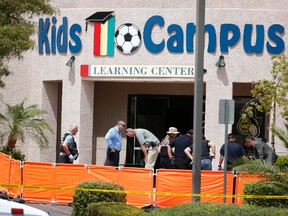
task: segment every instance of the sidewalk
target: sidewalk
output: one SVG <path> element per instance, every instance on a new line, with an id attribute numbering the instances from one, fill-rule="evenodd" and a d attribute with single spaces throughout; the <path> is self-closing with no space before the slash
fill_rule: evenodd
<path id="1" fill-rule="evenodd" d="M 73 207 L 72 207 L 67 204 L 59 204 L 43 203 L 29 202 L 25 202 L 25 205 L 28 205 L 47 212 L 50 213 L 51 216 L 71 216 L 72 214 Z"/>

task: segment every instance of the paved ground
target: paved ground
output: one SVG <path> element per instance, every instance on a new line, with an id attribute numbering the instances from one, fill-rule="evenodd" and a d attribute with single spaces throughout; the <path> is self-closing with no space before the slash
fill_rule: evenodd
<path id="1" fill-rule="evenodd" d="M 25 205 L 28 205 L 44 211 L 49 212 L 51 216 L 71 216 L 72 214 L 73 207 L 72 207 L 67 204 L 58 204 L 44 203 L 26 202 L 25 201 Z"/>

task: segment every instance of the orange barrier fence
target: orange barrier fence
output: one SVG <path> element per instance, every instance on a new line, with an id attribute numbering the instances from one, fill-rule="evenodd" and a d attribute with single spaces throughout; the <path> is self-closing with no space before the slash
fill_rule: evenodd
<path id="1" fill-rule="evenodd" d="M 0 152 L 0 183 L 5 184 L 15 184 L 20 185 L 21 183 L 21 162 L 13 159 L 9 156 Z M 21 195 L 21 193 L 20 188 L 7 188 L 1 187 L 0 190 L 2 193 L 6 193 L 11 197 L 17 197 Z"/>
<path id="2" fill-rule="evenodd" d="M 156 182 L 156 190 L 158 193 L 161 192 L 172 192 L 190 194 L 192 193 L 192 172 L 189 170 L 170 170 L 160 169 L 157 171 Z M 164 194 L 165 195 L 158 194 L 156 197 L 155 204 L 160 207 L 168 206 L 172 206 L 180 204 L 187 203 L 192 201 L 192 197 L 190 196 L 177 196 L 173 195 L 171 196 Z"/>
<path id="3" fill-rule="evenodd" d="M 74 191 L 72 190 L 65 190 L 65 188 L 76 188 L 77 184 L 84 181 L 95 179 L 102 181 L 108 181 L 107 175 L 111 175 L 109 176 L 117 175 L 117 171 L 115 167 L 111 168 L 98 166 L 89 167 L 89 170 L 84 164 L 56 164 L 41 162 L 25 162 L 23 166 L 23 184 L 29 186 L 38 186 L 42 187 L 44 186 L 48 188 L 41 189 L 35 188 L 23 188 L 23 196 L 26 200 L 33 201 L 35 200 L 40 201 L 49 202 L 68 203 L 72 202 Z M 63 190 L 57 190 L 49 189 L 52 187 L 63 188 Z M 113 178 L 111 177 L 109 181 L 117 180 L 117 178 Z M 97 178 L 93 177 L 97 176 Z"/>
<path id="4" fill-rule="evenodd" d="M 236 177 L 236 182 L 235 195 L 243 195 L 244 184 L 248 182 L 254 182 L 264 180 L 264 178 L 260 178 L 259 176 L 255 175 L 249 175 L 246 173 L 239 173 Z M 243 202 L 243 198 L 237 197 L 236 198 L 234 202 L 236 204 L 242 204 Z"/>
<path id="5" fill-rule="evenodd" d="M 115 182 L 115 183 L 119 182 L 119 173 L 116 167 L 108 166 L 93 165 L 89 165 L 87 168 L 87 180 L 93 180 L 105 182 Z"/>
<path id="6" fill-rule="evenodd" d="M 84 165 L 76 164 L 58 164 L 55 168 L 55 176 L 53 180 L 56 187 L 66 187 L 71 188 L 76 187 L 77 184 L 81 182 L 86 181 L 87 175 L 87 169 Z M 55 190 L 55 198 L 54 198 L 56 202 L 61 202 L 68 203 L 72 202 L 73 198 L 74 191 L 68 190 Z"/>
<path id="7" fill-rule="evenodd" d="M 131 204 L 135 206 L 142 207 L 147 204 L 148 205 L 153 203 L 153 185 L 154 179 L 153 170 L 148 169 L 138 168 L 123 167 L 120 171 L 119 174 L 119 184 L 123 186 L 124 187 L 126 191 L 130 191 L 132 192 L 127 194 L 127 203 Z"/>
<path id="8" fill-rule="evenodd" d="M 9 184 L 10 180 L 10 165 L 11 157 L 7 155 L 0 152 L 0 183 L 5 184 Z M 8 192 L 7 188 L 1 187 L 1 191 L 4 193 Z"/>
<path id="9" fill-rule="evenodd" d="M 10 158 L 11 157 L 0 152 L 0 185 L 8 185 L 0 187 L 0 191 L 7 194 L 11 197 L 22 197 L 28 201 L 38 201 L 47 202 L 68 203 L 72 202 L 74 191 L 70 188 L 76 188 L 78 183 L 85 181 L 92 180 L 107 182 L 113 182 L 124 187 L 127 194 L 127 203 L 140 207 L 145 205 L 154 204 L 160 207 L 165 207 L 192 202 L 192 170 L 181 170 L 161 169 L 157 170 L 155 177 L 153 170 L 141 168 L 123 167 L 119 169 L 115 167 L 94 165 L 74 164 L 61 164 L 41 162 L 21 162 Z M 222 171 L 201 171 L 201 202 L 223 202 L 223 190 L 224 175 Z M 226 186 L 226 195 L 233 195 L 233 189 L 236 195 L 242 195 L 245 182 L 257 181 L 262 180 L 258 177 L 249 175 L 239 174 L 235 177 L 232 173 L 227 172 Z M 243 199 L 236 197 L 234 203 L 238 204 L 242 204 Z M 232 203 L 232 198 L 226 197 L 226 203 Z M 154 189 L 154 180 L 156 186 Z"/>
<path id="10" fill-rule="evenodd" d="M 125 167 L 119 170 L 115 167 L 92 165 L 87 166 L 79 164 L 56 164 L 41 162 L 25 162 L 23 166 L 23 185 L 29 186 L 25 189 L 24 187 L 22 197 L 29 201 L 36 201 L 64 203 L 72 203 L 74 191 L 67 189 L 72 188 L 76 188 L 77 184 L 84 181 L 93 180 L 108 182 L 114 182 L 123 186 L 126 190 L 130 190 L 132 193 L 127 194 L 127 203 L 137 206 L 142 206 L 146 204 L 150 204 L 154 201 L 152 200 L 153 184 L 153 171 L 148 169 L 134 168 L 127 168 Z M 133 194 L 133 192 L 139 190 L 139 186 L 143 192 L 147 192 L 149 193 Z M 42 189 L 32 187 L 33 186 L 46 187 Z M 58 190 L 52 188 L 54 187 L 59 188 L 63 188 L 63 190 Z"/>
<path id="11" fill-rule="evenodd" d="M 222 171 L 201 171 L 201 194 L 214 194 L 216 195 L 223 194 L 224 190 L 224 172 Z M 233 195 L 233 188 L 234 174 L 231 172 L 227 172 L 226 175 L 226 195 Z M 201 197 L 201 201 L 204 202 L 215 202 L 219 203 L 223 202 L 223 197 L 211 196 L 203 196 L 205 197 Z M 232 198 L 226 198 L 226 203 L 232 203 Z"/>
<path id="12" fill-rule="evenodd" d="M 23 166 L 23 185 L 30 186 L 45 186 L 50 187 L 54 186 L 53 183 L 53 174 L 54 168 L 52 163 L 36 162 L 25 162 Z M 22 198 L 23 196 L 26 200 L 33 201 L 38 201 L 49 202 L 53 199 L 54 195 L 54 190 L 48 189 L 41 189 L 35 188 L 37 189 L 29 188 L 23 188 Z"/>
<path id="13" fill-rule="evenodd" d="M 164 207 L 177 205 L 192 202 L 192 195 L 191 197 L 192 190 L 192 171 L 188 170 L 171 170 L 161 169 L 157 171 L 156 184 L 156 193 L 160 193 L 156 195 L 156 205 L 160 207 Z M 200 198 L 201 202 L 223 202 L 223 197 L 211 196 L 205 196 L 205 194 L 217 194 L 215 195 L 223 194 L 223 185 L 224 177 L 223 172 L 215 171 L 206 171 L 202 170 L 201 173 L 201 194 L 204 194 Z M 227 181 L 226 195 L 233 195 L 233 183 L 234 177 L 232 173 L 227 173 Z M 232 198 L 227 198 L 225 203 L 232 203 Z M 160 194 L 163 193 L 163 195 Z M 171 195 L 168 194 L 171 193 Z"/>
<path id="14" fill-rule="evenodd" d="M 10 162 L 9 183 L 9 184 L 14 185 L 20 185 L 21 183 L 21 179 L 22 175 L 21 170 L 21 162 L 17 160 L 11 159 Z M 21 189 L 19 188 L 8 188 L 9 193 L 8 193 L 10 197 L 14 197 L 15 198 L 21 196 Z"/>

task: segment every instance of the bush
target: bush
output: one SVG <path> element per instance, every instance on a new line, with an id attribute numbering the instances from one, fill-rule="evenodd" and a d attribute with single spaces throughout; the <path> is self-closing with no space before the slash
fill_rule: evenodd
<path id="1" fill-rule="evenodd" d="M 288 194 L 288 186 L 285 182 L 265 181 L 262 181 L 258 182 L 250 182 L 245 184 L 244 187 L 244 194 L 247 195 L 261 195 L 266 196 L 264 195 L 287 196 Z M 250 198 L 246 198 L 243 202 L 252 205 L 253 205 L 265 207 L 280 207 L 287 208 L 288 206 L 288 200 L 286 199 L 280 199 Z"/>
<path id="2" fill-rule="evenodd" d="M 206 215 L 213 216 L 233 216 L 237 215 L 242 216 L 271 216 L 269 215 L 278 216 L 288 215 L 288 209 L 281 209 L 270 207 L 271 208 L 266 208 L 254 206 L 242 205 L 227 204 L 207 203 L 190 203 L 166 208 L 159 208 L 152 211 L 147 214 L 145 215 L 153 216 L 161 216 L 165 215 L 174 216 L 208 216 Z"/>
<path id="3" fill-rule="evenodd" d="M 87 210 L 87 215 L 92 216 L 103 216 L 101 215 L 110 216 L 140 216 L 144 211 L 134 206 L 126 204 L 120 203 L 102 202 L 98 202 L 100 203 L 92 203 L 88 205 Z"/>
<path id="4" fill-rule="evenodd" d="M 7 150 L 7 148 L 5 147 L 0 147 L 0 152 L 1 152 L 10 156 L 12 156 L 10 157 L 16 160 L 25 161 L 25 155 L 19 150 L 14 149 L 12 150 Z"/>
<path id="5" fill-rule="evenodd" d="M 109 192 L 109 190 L 113 190 L 122 191 L 125 189 L 120 185 L 116 184 L 112 182 L 87 181 L 86 181 L 78 184 L 77 187 L 80 190 L 76 190 L 73 197 L 73 208 L 72 215 L 77 216 L 79 216 L 86 215 L 87 209 L 88 204 L 92 203 L 101 202 L 117 202 L 126 203 L 126 194 L 123 192 Z M 99 189 L 100 191 L 96 191 L 95 189 Z M 108 190 L 108 192 L 104 191 L 100 190 Z M 85 190 L 87 189 L 93 189 L 91 190 Z"/>
<path id="6" fill-rule="evenodd" d="M 275 164 L 275 166 L 279 167 L 281 170 L 288 170 L 288 156 L 279 156 Z"/>

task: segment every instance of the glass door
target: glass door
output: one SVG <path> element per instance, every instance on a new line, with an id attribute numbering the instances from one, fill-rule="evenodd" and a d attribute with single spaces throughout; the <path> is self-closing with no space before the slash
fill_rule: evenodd
<path id="1" fill-rule="evenodd" d="M 181 134 L 185 134 L 188 130 L 193 128 L 193 110 L 194 98 L 193 96 L 173 95 L 128 95 L 128 106 L 127 127 L 134 128 L 142 128 L 146 129 L 150 131 L 161 140 L 164 138 L 169 127 L 177 127 Z M 142 161 L 143 155 L 140 145 L 136 138 L 131 138 L 127 137 L 127 141 L 126 158 L 125 166 L 141 167 L 144 165 Z M 205 99 L 204 97 L 203 108 L 203 130 L 205 126 Z M 157 167 L 157 161 L 155 166 Z"/>

